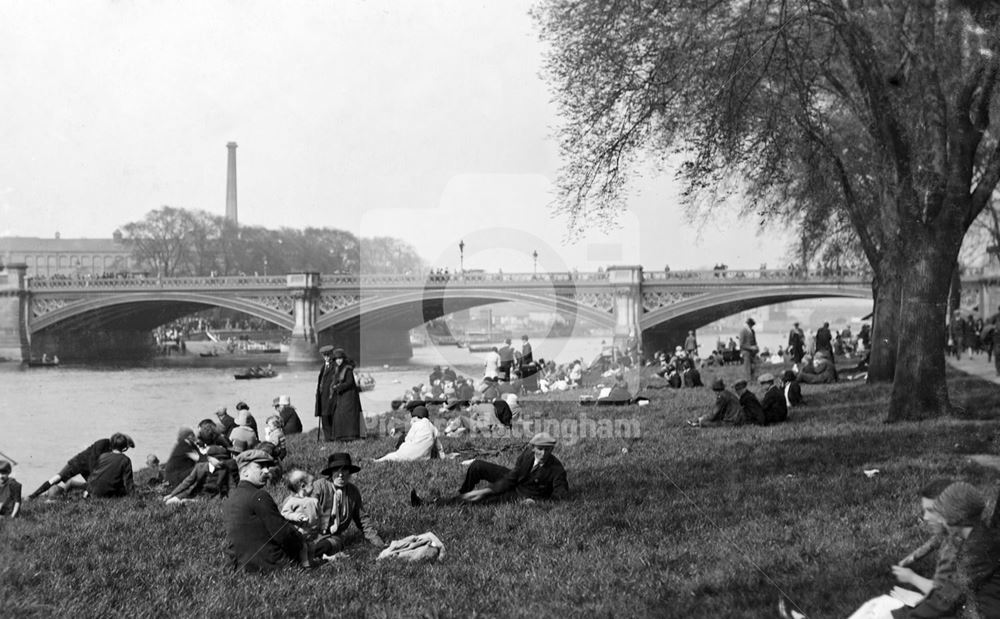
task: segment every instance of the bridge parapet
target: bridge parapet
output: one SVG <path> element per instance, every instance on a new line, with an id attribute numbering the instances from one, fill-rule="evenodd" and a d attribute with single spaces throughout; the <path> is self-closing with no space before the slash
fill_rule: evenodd
<path id="1" fill-rule="evenodd" d="M 104 278 L 29 278 L 26 285 L 30 291 L 69 291 L 122 290 L 135 290 L 139 289 L 162 290 L 178 289 L 189 290 L 194 288 L 209 289 L 283 288 L 288 288 L 286 275 L 278 276 L 248 276 L 152 278 L 140 277 Z"/>
<path id="2" fill-rule="evenodd" d="M 797 269 L 737 270 L 727 269 L 723 270 L 654 271 L 643 271 L 643 282 L 682 282 L 715 283 L 731 286 L 735 284 L 765 282 L 769 285 L 782 282 L 795 283 L 805 282 L 814 283 L 847 283 L 870 282 L 872 277 L 871 270 L 843 270 L 835 272 L 820 271 L 815 273 Z"/>

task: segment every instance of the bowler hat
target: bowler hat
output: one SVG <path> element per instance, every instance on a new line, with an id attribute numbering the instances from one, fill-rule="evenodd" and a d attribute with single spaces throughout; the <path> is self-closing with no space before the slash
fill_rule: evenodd
<path id="1" fill-rule="evenodd" d="M 724 383 L 721 378 L 718 378 L 713 381 L 711 385 L 711 389 L 715 391 L 721 391 L 725 389 Z"/>
<path id="2" fill-rule="evenodd" d="M 545 432 L 541 432 L 534 435 L 529 442 L 530 445 L 540 447 L 554 447 L 557 441 L 553 436 Z"/>
<path id="3" fill-rule="evenodd" d="M 250 408 L 248 404 L 243 401 L 241 401 L 237 403 L 235 407 L 237 411 L 244 410 L 249 410 Z"/>
<path id="4" fill-rule="evenodd" d="M 331 345 L 325 345 L 321 347 L 320 346 L 319 353 L 322 355 L 326 355 L 332 353 L 333 349 L 335 348 Z"/>
<path id="5" fill-rule="evenodd" d="M 327 476 L 331 475 L 337 471 L 345 468 L 352 473 L 360 471 L 360 467 L 353 465 L 350 454 L 342 452 L 329 454 L 327 465 L 321 472 L 322 475 Z"/>
<path id="6" fill-rule="evenodd" d="M 775 379 L 773 375 L 769 373 L 765 373 L 760 375 L 758 379 L 759 383 L 763 384 L 768 383 L 773 383 Z"/>
<path id="7" fill-rule="evenodd" d="M 415 406 L 411 412 L 411 416 L 418 418 L 427 419 L 429 416 L 429 412 L 425 406 Z"/>
<path id="8" fill-rule="evenodd" d="M 756 324 L 755 320 L 751 317 L 746 319 L 746 323 L 752 326 L 752 325 Z"/>
<path id="9" fill-rule="evenodd" d="M 263 450 L 251 449 L 239 453 L 236 458 L 237 465 L 241 469 L 253 463 L 256 463 L 264 467 L 275 465 L 274 459 Z"/>
<path id="10" fill-rule="evenodd" d="M 330 354 L 332 358 L 346 358 L 346 351 L 342 348 L 334 348 Z"/>

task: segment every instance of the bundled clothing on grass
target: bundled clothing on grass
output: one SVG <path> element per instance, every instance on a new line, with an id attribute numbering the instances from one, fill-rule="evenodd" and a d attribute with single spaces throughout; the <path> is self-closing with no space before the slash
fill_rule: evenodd
<path id="1" fill-rule="evenodd" d="M 99 498 L 128 496 L 133 493 L 134 489 L 133 473 L 130 459 L 122 453 L 114 451 L 101 455 L 88 480 L 87 490 L 90 496 Z"/>

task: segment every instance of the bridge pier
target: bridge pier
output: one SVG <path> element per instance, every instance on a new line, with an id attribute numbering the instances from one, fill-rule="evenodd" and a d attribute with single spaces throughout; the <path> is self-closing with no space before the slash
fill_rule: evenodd
<path id="1" fill-rule="evenodd" d="M 287 285 L 292 291 L 292 296 L 294 300 L 294 324 L 289 342 L 288 363 L 314 363 L 321 360 L 318 352 L 317 337 L 315 330 L 316 319 L 318 314 L 319 288 L 319 274 L 314 272 L 287 274 Z"/>
<path id="2" fill-rule="evenodd" d="M 616 266 L 607 268 L 609 280 L 613 290 L 613 311 L 615 318 L 613 333 L 613 354 L 615 358 L 622 353 L 627 355 L 633 352 L 641 359 L 642 343 L 640 319 L 643 310 L 641 287 L 643 270 L 641 266 Z"/>
<path id="3" fill-rule="evenodd" d="M 30 360 L 30 342 L 27 322 L 28 300 L 25 278 L 27 265 L 22 263 L 7 264 L 5 270 L 0 272 L 0 360 L 8 360 L 25 361 Z"/>

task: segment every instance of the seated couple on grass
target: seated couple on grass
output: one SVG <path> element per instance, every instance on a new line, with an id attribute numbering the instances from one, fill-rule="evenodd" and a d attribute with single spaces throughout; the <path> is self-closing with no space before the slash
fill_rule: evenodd
<path id="1" fill-rule="evenodd" d="M 434 499 L 426 502 L 431 505 L 492 504 L 519 501 L 530 505 L 540 500 L 557 500 L 565 497 L 569 492 L 566 472 L 561 462 L 552 454 L 557 441 L 550 434 L 543 432 L 535 435 L 529 442 L 529 447 L 523 451 L 511 470 L 500 465 L 477 459 L 470 462 L 458 494 L 452 497 Z M 411 503 L 414 507 L 424 505 L 425 501 L 413 489 L 410 496 Z M 486 487 L 476 488 L 481 481 L 489 482 Z"/>
<path id="2" fill-rule="evenodd" d="M 227 553 L 234 569 L 255 572 L 272 571 L 294 563 L 306 567 L 321 565 L 328 560 L 345 556 L 342 552 L 347 543 L 346 535 L 352 522 L 360 529 L 367 540 L 380 550 L 385 545 L 365 514 L 360 492 L 350 481 L 353 474 L 360 470 L 346 453 L 331 453 L 322 472 L 323 478 L 315 480 L 303 471 L 291 471 L 286 482 L 292 493 L 280 511 L 271 495 L 264 488 L 276 461 L 265 451 L 247 450 L 236 457 L 240 473 L 240 482 L 222 506 L 228 541 Z"/>
<path id="3" fill-rule="evenodd" d="M 988 526 L 983 519 L 985 501 L 982 494 L 969 483 L 937 480 L 922 488 L 920 499 L 924 522 L 930 527 L 931 539 L 890 568 L 899 583 L 911 588 L 896 586 L 890 593 L 870 600 L 860 607 L 849 619 L 912 619 L 958 617 L 1000 617 L 1000 532 Z M 921 576 L 909 567 L 931 552 L 937 549 L 933 575 L 929 578 Z M 791 617 L 783 599 L 779 606 L 779 614 L 784 617 Z"/>

